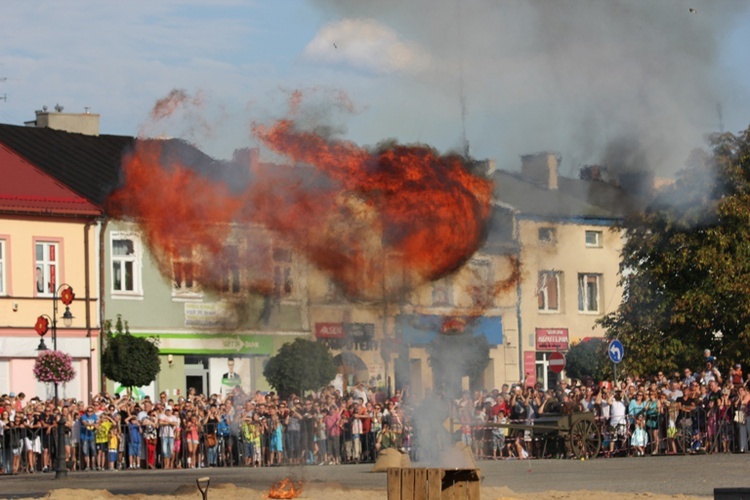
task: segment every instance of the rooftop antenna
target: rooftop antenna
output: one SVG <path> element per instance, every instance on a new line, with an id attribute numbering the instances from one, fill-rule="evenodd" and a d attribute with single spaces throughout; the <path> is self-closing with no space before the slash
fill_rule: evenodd
<path id="1" fill-rule="evenodd" d="M 467 136 L 466 117 L 466 102 L 464 84 L 463 44 L 462 35 L 462 28 L 461 5 L 460 0 L 457 0 L 456 6 L 457 10 L 458 47 L 459 53 L 459 102 L 461 115 L 462 131 L 462 136 L 463 154 L 466 159 L 470 159 L 470 148 Z"/>

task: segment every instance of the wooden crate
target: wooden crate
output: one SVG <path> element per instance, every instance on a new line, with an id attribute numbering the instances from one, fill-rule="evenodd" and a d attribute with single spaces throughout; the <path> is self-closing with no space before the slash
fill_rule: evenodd
<path id="1" fill-rule="evenodd" d="M 421 468 L 389 468 L 387 472 L 387 482 L 388 500 L 480 500 L 480 483 L 478 471 L 474 469 L 443 469 Z"/>

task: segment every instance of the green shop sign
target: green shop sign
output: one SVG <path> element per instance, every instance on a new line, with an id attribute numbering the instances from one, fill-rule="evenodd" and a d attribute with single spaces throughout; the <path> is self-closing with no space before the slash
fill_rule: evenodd
<path id="1" fill-rule="evenodd" d="M 238 355 L 272 355 L 274 351 L 274 341 L 272 335 L 251 334 L 230 334 L 220 333 L 198 334 L 173 334 L 133 333 L 134 336 L 145 337 L 153 337 L 159 339 L 159 349 L 161 354 L 187 354 L 196 355 L 217 354 L 227 355 L 231 354 Z"/>

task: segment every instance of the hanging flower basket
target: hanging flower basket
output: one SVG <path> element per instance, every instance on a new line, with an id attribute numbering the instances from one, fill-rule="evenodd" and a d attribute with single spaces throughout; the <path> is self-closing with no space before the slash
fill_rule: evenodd
<path id="1" fill-rule="evenodd" d="M 72 357 L 64 352 L 47 350 L 40 352 L 36 359 L 33 371 L 37 380 L 41 382 L 54 383 L 66 383 L 74 379 L 76 375 L 75 371 L 72 365 Z"/>

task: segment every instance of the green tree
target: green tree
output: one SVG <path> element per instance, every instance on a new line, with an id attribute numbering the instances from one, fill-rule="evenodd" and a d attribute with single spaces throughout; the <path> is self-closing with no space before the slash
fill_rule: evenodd
<path id="1" fill-rule="evenodd" d="M 483 373 L 490 361 L 489 353 L 490 349 L 489 343 L 484 335 L 463 334 L 439 335 L 426 346 L 429 364 L 432 369 L 436 389 L 443 391 L 449 396 L 456 397 L 460 391 L 462 377 L 468 376 L 471 388 L 477 390 Z"/>
<path id="2" fill-rule="evenodd" d="M 329 383 L 335 378 L 337 371 L 333 358 L 325 345 L 321 343 L 297 337 L 293 342 L 282 345 L 277 354 L 269 359 L 264 369 L 263 374 L 273 388 L 282 396 L 287 396 L 292 393 L 302 394 L 309 390 L 316 390 Z"/>
<path id="3" fill-rule="evenodd" d="M 626 219 L 622 228 L 626 235 L 620 267 L 624 298 L 618 309 L 601 321 L 610 338 L 618 338 L 625 347 L 626 356 L 621 364 L 624 371 L 634 374 L 649 374 L 659 370 L 676 370 L 686 366 L 701 367 L 703 349 L 711 349 L 723 366 L 750 357 L 750 129 L 739 134 L 715 134 L 709 138 L 710 152 L 695 151 L 673 185 L 661 191 L 647 209 Z"/>
<path id="4" fill-rule="evenodd" d="M 159 347 L 150 339 L 135 337 L 130 334 L 127 321 L 123 321 L 121 315 L 117 315 L 114 333 L 112 329 L 112 320 L 107 320 L 104 325 L 106 345 L 101 359 L 103 372 L 106 377 L 128 388 L 146 386 L 152 382 L 160 371 Z"/>
<path id="5" fill-rule="evenodd" d="M 566 355 L 565 371 L 567 376 L 571 378 L 580 380 L 586 377 L 591 377 L 595 380 L 600 380 L 604 377 L 608 357 L 606 351 L 607 342 L 602 339 L 591 337 L 583 340 L 571 346 Z"/>

